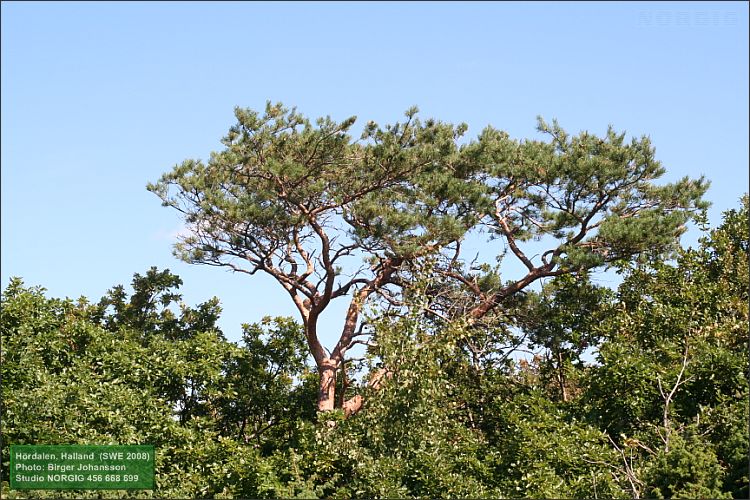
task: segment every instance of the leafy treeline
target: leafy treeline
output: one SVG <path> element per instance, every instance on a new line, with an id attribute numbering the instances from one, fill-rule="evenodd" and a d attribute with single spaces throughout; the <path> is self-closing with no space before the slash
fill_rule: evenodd
<path id="1" fill-rule="evenodd" d="M 506 315 L 480 327 L 463 317 L 445 319 L 429 314 L 444 283 L 428 268 L 414 270 L 405 308 L 373 311 L 367 322 L 376 340 L 362 363 L 389 367 L 388 375 L 361 389 L 362 410 L 345 419 L 343 409 L 317 413 L 319 378 L 309 360 L 303 327 L 290 319 L 276 318 L 245 326 L 240 344 L 228 342 L 216 326 L 220 311 L 217 299 L 191 308 L 180 302 L 180 278 L 155 268 L 134 277 L 130 294 L 118 285 L 97 303 L 47 298 L 42 288 L 30 288 L 14 278 L 2 294 L 2 497 L 29 496 L 8 489 L 9 444 L 154 444 L 158 453 L 155 492 L 32 492 L 35 497 L 95 496 L 348 498 L 361 497 L 748 498 L 748 197 L 738 209 L 726 212 L 722 226 L 706 233 L 698 249 L 679 250 L 674 260 L 653 259 L 623 267 L 624 280 L 616 291 L 594 285 L 586 272 L 549 279 L 540 293 L 528 292 L 505 304 Z M 515 349 L 533 349 L 535 356 L 509 355 Z M 336 382 L 341 393 L 349 383 L 343 371 Z"/>

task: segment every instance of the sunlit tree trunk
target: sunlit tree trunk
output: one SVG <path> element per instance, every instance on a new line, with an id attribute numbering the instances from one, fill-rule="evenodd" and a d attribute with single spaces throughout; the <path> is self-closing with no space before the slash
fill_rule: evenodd
<path id="1" fill-rule="evenodd" d="M 327 358 L 318 368 L 319 372 L 318 410 L 319 411 L 328 411 L 333 410 L 335 406 L 336 366 L 334 362 Z"/>

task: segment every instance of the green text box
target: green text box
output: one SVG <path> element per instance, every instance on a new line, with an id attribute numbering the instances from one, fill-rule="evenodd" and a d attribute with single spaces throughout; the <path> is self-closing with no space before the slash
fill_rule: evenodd
<path id="1" fill-rule="evenodd" d="M 148 445 L 10 445 L 10 489 L 154 489 L 154 446 Z"/>

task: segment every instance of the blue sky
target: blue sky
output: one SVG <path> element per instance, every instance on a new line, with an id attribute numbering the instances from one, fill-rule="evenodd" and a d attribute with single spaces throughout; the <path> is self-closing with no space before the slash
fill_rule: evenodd
<path id="1" fill-rule="evenodd" d="M 536 115 L 558 119 L 567 130 L 603 133 L 609 123 L 633 135 L 649 134 L 667 171 L 665 180 L 706 175 L 712 182 L 710 220 L 714 225 L 748 188 L 748 3 L 631 3 L 374 3 L 148 2 L 126 3 L 2 2 L 1 143 L 2 178 L 1 273 L 3 289 L 11 276 L 21 276 L 27 284 L 46 286 L 51 296 L 100 298 L 113 284 L 129 283 L 134 272 L 144 273 L 151 265 L 170 269 L 184 278 L 183 296 L 190 305 L 218 295 L 225 310 L 221 324 L 229 339 L 238 339 L 240 323 L 257 321 L 263 316 L 296 314 L 284 291 L 267 279 L 233 275 L 221 269 L 183 264 L 171 255 L 171 243 L 181 224 L 176 213 L 167 209 L 144 186 L 186 158 L 207 158 L 233 123 L 233 106 L 261 109 L 267 99 L 293 105 L 310 117 L 329 115 L 338 120 L 353 115 L 383 123 L 399 120 L 407 107 L 417 104 L 425 116 L 469 124 L 471 137 L 489 123 L 519 138 L 535 136 Z M 336 309 L 324 319 L 328 340 L 340 331 L 341 317 Z M 694 244 L 698 233 L 692 230 L 683 241 Z"/>

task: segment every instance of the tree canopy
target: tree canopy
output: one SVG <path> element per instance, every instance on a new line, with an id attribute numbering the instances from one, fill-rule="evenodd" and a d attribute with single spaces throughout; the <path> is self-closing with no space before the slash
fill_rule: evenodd
<path id="1" fill-rule="evenodd" d="M 572 137 L 556 123 L 539 120 L 538 129 L 544 138 L 519 140 L 488 126 L 474 140 L 463 140 L 468 126 L 419 119 L 416 107 L 407 111 L 405 121 L 383 126 L 368 121 L 357 140 L 350 135 L 356 117 L 337 122 L 329 117 L 311 121 L 293 109 L 268 102 L 264 113 L 236 108 L 236 121 L 222 141 L 224 149 L 211 155 L 208 161 L 186 160 L 147 188 L 160 197 L 164 205 L 179 210 L 190 233 L 175 244 L 175 254 L 186 262 L 226 267 L 250 275 L 260 272 L 270 275 L 286 290 L 299 313 L 307 346 L 319 373 L 318 410 L 330 410 L 339 404 L 349 413 L 359 410 L 361 399 L 336 398 L 336 378 L 346 364 L 346 354 L 365 333 L 361 327 L 363 306 L 376 297 L 399 307 L 414 267 L 426 260 L 440 261 L 432 270 L 444 280 L 443 288 L 459 291 L 441 305 L 477 322 L 538 280 L 612 265 L 675 251 L 687 221 L 704 219 L 706 180 L 685 178 L 670 184 L 655 184 L 664 173 L 648 137 L 630 139 L 610 127 L 602 138 L 584 131 Z M 471 234 L 483 234 L 489 239 L 487 261 L 510 253 L 526 272 L 520 279 L 501 281 L 497 269 L 474 269 L 461 252 L 461 245 Z M 349 303 L 336 344 L 329 351 L 320 343 L 318 317 L 337 298 Z M 532 257 L 526 245 L 545 244 L 545 248 Z"/>

